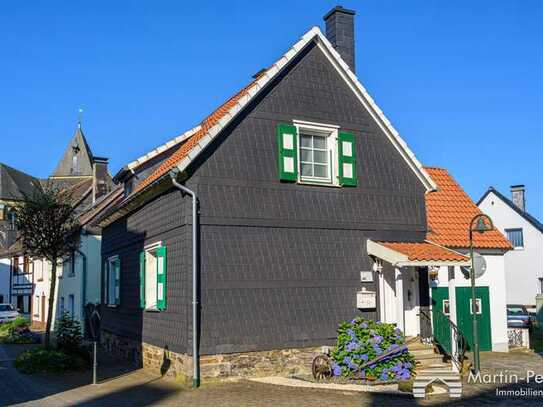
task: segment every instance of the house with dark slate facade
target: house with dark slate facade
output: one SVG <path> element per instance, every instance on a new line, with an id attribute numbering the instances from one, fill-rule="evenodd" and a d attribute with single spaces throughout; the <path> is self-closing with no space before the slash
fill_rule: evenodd
<path id="1" fill-rule="evenodd" d="M 209 115 L 199 125 L 122 168 L 114 178 L 125 186 L 125 198 L 102 217 L 103 342 L 105 346 L 151 368 L 168 368 L 171 374 L 198 378 L 199 366 L 203 377 L 291 373 L 305 370 L 323 346 L 335 343 L 337 324 L 358 315 L 395 322 L 402 329 L 414 318 L 408 334 L 420 337 L 425 322 L 418 321 L 419 304 L 429 304 L 428 266 L 455 268 L 469 264 L 467 256 L 427 240 L 426 197 L 437 185 L 355 76 L 354 12 L 337 6 L 325 16 L 326 35 L 317 26 L 311 29 L 270 67 L 257 73 L 252 82 Z M 409 275 L 423 273 L 420 303 L 409 307 L 412 296 Z M 404 245 L 388 245 L 384 242 L 400 242 Z"/>

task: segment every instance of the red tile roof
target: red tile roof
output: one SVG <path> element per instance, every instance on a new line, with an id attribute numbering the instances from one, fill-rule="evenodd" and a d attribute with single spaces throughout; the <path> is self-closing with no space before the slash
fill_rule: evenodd
<path id="1" fill-rule="evenodd" d="M 408 256 L 409 261 L 439 261 L 464 262 L 468 260 L 469 258 L 459 253 L 429 242 L 418 242 L 414 243 L 406 242 L 386 242 L 380 241 L 377 243 L 390 249 Z"/>
<path id="2" fill-rule="evenodd" d="M 222 117 L 238 102 L 240 98 L 247 94 L 250 89 L 255 83 L 266 71 L 261 71 L 250 84 L 246 86 L 220 106 L 201 122 L 201 129 L 194 134 L 185 142 L 145 179 L 138 185 L 134 192 L 136 193 L 160 178 L 174 168 L 191 150 L 206 134 L 211 128 L 217 124 Z"/>
<path id="3" fill-rule="evenodd" d="M 475 215 L 482 213 L 462 188 L 445 169 L 425 167 L 427 172 L 437 185 L 437 191 L 426 194 L 426 203 L 428 230 L 427 239 L 440 245 L 455 248 L 469 248 L 469 224 Z M 474 247 L 478 248 L 499 249 L 512 249 L 510 243 L 497 229 L 480 234 L 474 232 Z"/>

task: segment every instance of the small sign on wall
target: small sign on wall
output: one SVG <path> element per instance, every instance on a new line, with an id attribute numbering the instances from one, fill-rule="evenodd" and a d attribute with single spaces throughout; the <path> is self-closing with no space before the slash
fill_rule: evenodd
<path id="1" fill-rule="evenodd" d="M 373 275 L 373 271 L 361 271 L 360 274 L 360 278 L 361 282 L 373 282 L 374 280 Z"/>
<path id="2" fill-rule="evenodd" d="M 362 309 L 375 309 L 376 307 L 376 292 L 372 291 L 358 291 L 357 294 L 357 308 Z"/>

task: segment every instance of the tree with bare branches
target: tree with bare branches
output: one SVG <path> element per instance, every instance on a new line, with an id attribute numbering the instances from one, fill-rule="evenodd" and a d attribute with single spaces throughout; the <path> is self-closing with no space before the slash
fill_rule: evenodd
<path id="1" fill-rule="evenodd" d="M 78 220 L 72 195 L 66 190 L 62 190 L 51 185 L 41 188 L 37 188 L 31 195 L 26 195 L 21 203 L 15 208 L 16 224 L 23 248 L 26 254 L 34 258 L 44 258 L 51 263 L 52 269 L 44 345 L 49 348 L 51 327 L 53 315 L 54 301 L 57 279 L 57 266 L 66 256 L 70 256 L 79 247 Z"/>

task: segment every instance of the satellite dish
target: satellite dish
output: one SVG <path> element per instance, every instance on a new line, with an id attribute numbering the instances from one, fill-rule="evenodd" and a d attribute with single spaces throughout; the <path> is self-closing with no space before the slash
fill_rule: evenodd
<path id="1" fill-rule="evenodd" d="M 478 278 L 484 275 L 486 271 L 487 266 L 485 258 L 480 254 L 475 252 L 474 254 L 473 252 L 473 262 L 475 274 L 475 278 Z M 470 278 L 470 271 L 471 267 L 461 267 L 462 272 L 466 278 Z"/>

